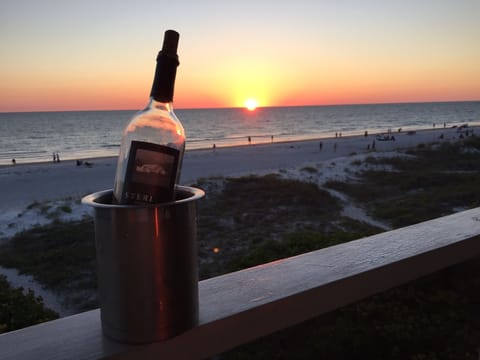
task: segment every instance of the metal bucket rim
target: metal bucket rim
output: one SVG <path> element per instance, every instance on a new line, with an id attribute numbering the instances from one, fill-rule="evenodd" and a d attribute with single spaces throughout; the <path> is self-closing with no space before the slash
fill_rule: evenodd
<path id="1" fill-rule="evenodd" d="M 205 196 L 205 192 L 198 188 L 190 187 L 188 186 L 176 185 L 174 190 L 188 194 L 183 198 L 169 202 L 160 203 L 152 204 L 143 204 L 127 205 L 107 203 L 102 203 L 97 201 L 98 199 L 106 196 L 113 193 L 113 189 L 109 189 L 96 192 L 85 196 L 81 199 L 82 204 L 88 205 L 97 208 L 114 208 L 119 209 L 126 208 L 124 209 L 147 208 L 155 208 L 164 207 L 195 201 Z"/>

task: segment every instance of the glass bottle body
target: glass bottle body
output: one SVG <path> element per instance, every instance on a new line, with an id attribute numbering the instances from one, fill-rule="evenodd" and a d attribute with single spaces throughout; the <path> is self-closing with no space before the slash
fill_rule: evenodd
<path id="1" fill-rule="evenodd" d="M 122 204 L 156 203 L 174 200 L 174 187 L 180 177 L 180 171 L 185 148 L 185 133 L 182 125 L 176 116 L 171 102 L 160 102 L 151 98 L 147 107 L 135 115 L 123 132 L 114 186 L 113 201 Z"/>

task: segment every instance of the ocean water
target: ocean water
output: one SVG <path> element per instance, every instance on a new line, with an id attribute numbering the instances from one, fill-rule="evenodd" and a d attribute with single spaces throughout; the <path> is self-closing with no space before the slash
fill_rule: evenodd
<path id="1" fill-rule="evenodd" d="M 480 101 L 468 102 L 413 103 L 391 104 L 318 106 L 292 107 L 277 107 L 259 108 L 252 112 L 239 108 L 209 109 L 180 109 L 175 111 L 185 128 L 187 139 L 186 149 L 211 148 L 214 143 L 217 147 L 248 144 L 247 138 L 251 137 L 252 143 L 262 143 L 276 141 L 282 141 L 323 138 L 332 137 L 341 132 L 343 136 L 387 131 L 401 128 L 405 130 L 457 126 L 467 123 L 471 125 L 480 125 Z M 58 112 L 0 113 L 0 165 L 9 165 L 14 157 L 18 163 L 52 161 L 52 153 L 59 153 L 61 160 L 74 159 L 85 159 L 104 156 L 114 156 L 118 154 L 121 132 L 136 111 L 71 111 Z"/>

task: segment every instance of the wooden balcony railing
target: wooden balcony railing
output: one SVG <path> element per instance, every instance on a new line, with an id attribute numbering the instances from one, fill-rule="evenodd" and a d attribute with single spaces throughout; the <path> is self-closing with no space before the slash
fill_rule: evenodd
<path id="1" fill-rule="evenodd" d="M 279 330 L 284 329 L 306 320 L 452 265 L 480 255 L 480 207 L 444 217 L 270 263 L 202 281 L 199 285 L 200 319 L 199 326 L 167 341 L 139 346 L 119 344 L 102 336 L 99 310 L 94 310 L 4 334 L 0 336 L 0 359 L 92 359 L 106 358 L 119 359 L 203 359 Z"/>

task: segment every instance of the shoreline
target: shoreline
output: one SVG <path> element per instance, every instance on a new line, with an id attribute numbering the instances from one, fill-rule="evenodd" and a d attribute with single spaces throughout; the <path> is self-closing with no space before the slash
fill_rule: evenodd
<path id="1" fill-rule="evenodd" d="M 436 141 L 455 141 L 459 138 L 458 128 L 438 128 L 414 130 L 410 136 L 407 132 L 393 132 L 389 134 L 395 136 L 395 141 L 379 141 L 376 134 L 360 135 L 346 135 L 339 137 L 318 138 L 299 141 L 279 141 L 202 149 L 186 150 L 184 157 L 179 184 L 188 185 L 195 183 L 199 178 L 259 174 L 308 165 L 354 154 L 394 151 Z M 76 160 L 63 160 L 59 163 L 50 162 L 17 164 L 0 166 L 0 187 L 8 190 L 2 197 L 2 207 L 3 213 L 0 217 L 0 221 L 5 220 L 7 213 L 19 212 L 33 202 L 53 201 L 68 198 L 80 198 L 90 193 L 113 188 L 117 156 L 108 156 L 84 159 L 92 166 L 76 166 Z M 480 126 L 469 127 L 476 135 L 480 134 Z"/>
<path id="2" fill-rule="evenodd" d="M 332 135 L 319 136 L 311 138 L 286 139 L 282 139 L 270 141 L 263 141 L 257 142 L 253 141 L 249 144 L 247 139 L 244 143 L 238 144 L 216 145 L 216 150 L 225 149 L 231 149 L 249 147 L 280 144 L 284 144 L 325 141 L 356 138 L 365 138 L 364 133 L 361 134 L 356 132 L 349 132 L 344 135 L 340 132 L 341 136 L 336 137 Z M 423 128 L 419 128 L 409 127 L 404 129 L 400 128 L 396 128 L 389 133 L 392 135 L 402 135 L 412 131 L 418 133 L 442 130 L 446 132 L 458 130 L 458 126 L 454 125 L 446 128 L 441 127 Z M 74 165 L 77 160 L 90 162 L 97 161 L 117 159 L 118 155 L 105 155 L 103 156 L 89 156 L 72 158 L 67 157 L 59 162 L 62 163 L 73 163 Z M 0 164 L 0 169 L 26 166 L 55 164 L 51 159 L 42 161 L 18 162 L 15 164 Z M 202 147 L 185 150 L 185 154 L 213 150 L 213 139 L 210 147 Z M 374 136 L 386 134 L 388 132 L 382 131 L 376 131 L 367 133 L 369 138 Z M 469 129 L 479 129 L 476 131 L 480 132 L 480 125 L 475 122 L 473 125 L 469 125 Z M 260 138 L 269 138 L 271 135 L 253 135 L 251 139 Z"/>

